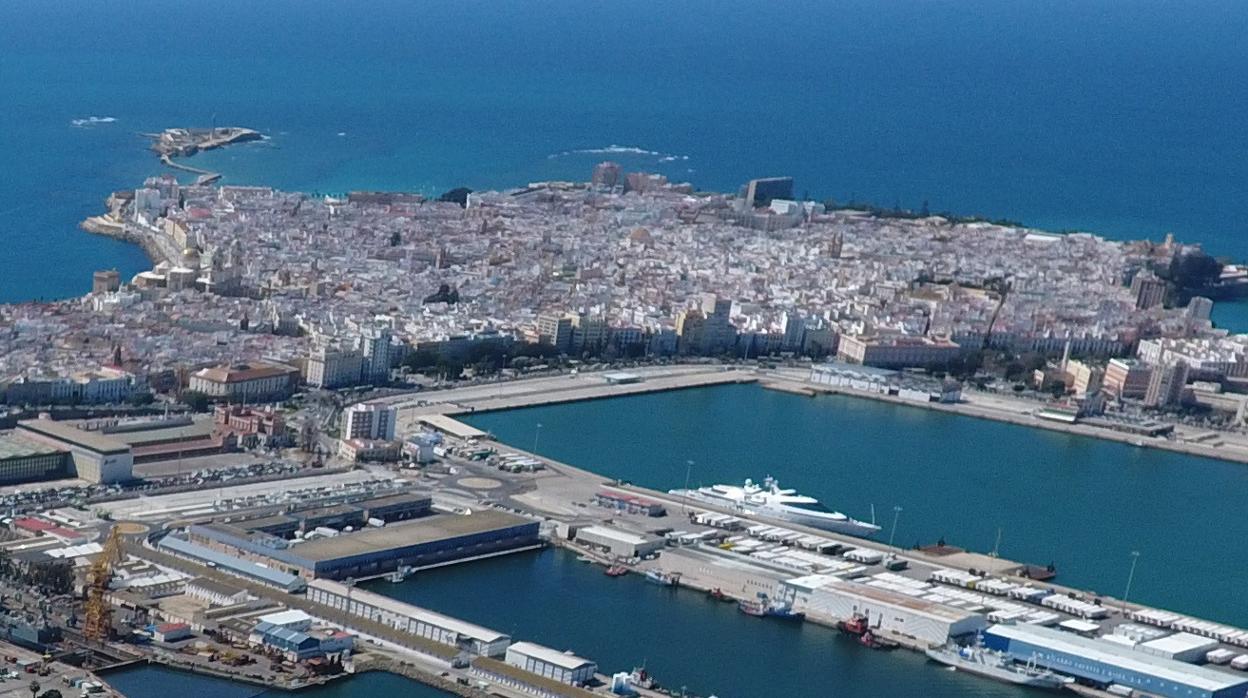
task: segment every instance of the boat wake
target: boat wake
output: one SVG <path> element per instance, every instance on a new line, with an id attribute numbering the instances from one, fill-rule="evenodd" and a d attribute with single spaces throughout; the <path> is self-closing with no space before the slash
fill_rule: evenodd
<path id="1" fill-rule="evenodd" d="M 552 159 L 580 155 L 631 155 L 657 158 L 659 162 L 689 161 L 689 156 L 669 154 L 636 146 L 626 146 L 613 144 L 605 147 L 566 150 L 548 155 L 548 159 Z"/>
<path id="2" fill-rule="evenodd" d="M 88 128 L 96 125 L 103 124 L 113 123 L 117 121 L 116 117 L 106 116 L 91 116 L 83 118 L 75 119 L 70 121 L 71 126 L 78 128 Z"/>

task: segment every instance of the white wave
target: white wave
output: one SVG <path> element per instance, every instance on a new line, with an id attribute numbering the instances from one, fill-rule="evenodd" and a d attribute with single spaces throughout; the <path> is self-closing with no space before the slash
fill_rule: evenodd
<path id="1" fill-rule="evenodd" d="M 89 116 L 89 117 L 70 120 L 71 126 L 81 128 L 85 128 L 99 124 L 115 123 L 118 120 L 114 117 L 108 116 Z"/>
<path id="2" fill-rule="evenodd" d="M 348 134 L 345 132 L 339 132 L 338 131 L 337 136 L 342 137 L 344 137 Z"/>
<path id="3" fill-rule="evenodd" d="M 672 162 L 678 160 L 688 160 L 688 156 L 674 155 L 637 146 L 628 146 L 614 144 L 604 147 L 567 150 L 548 155 L 548 160 L 576 155 L 632 155 L 654 157 L 659 158 L 659 162 Z"/>

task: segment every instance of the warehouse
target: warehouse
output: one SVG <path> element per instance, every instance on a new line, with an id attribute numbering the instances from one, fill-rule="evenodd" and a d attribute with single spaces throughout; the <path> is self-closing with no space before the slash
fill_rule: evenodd
<path id="1" fill-rule="evenodd" d="M 0 484 L 21 483 L 67 477 L 69 473 L 67 452 L 53 447 L 14 435 L 0 435 Z"/>
<path id="2" fill-rule="evenodd" d="M 983 615 L 923 600 L 885 589 L 847 581 L 833 576 L 817 574 L 781 581 L 781 600 L 791 604 L 797 610 L 829 620 L 849 619 L 857 615 L 867 617 L 871 626 L 933 645 L 945 643 L 955 637 L 971 635 L 987 626 L 987 621 Z"/>
<path id="3" fill-rule="evenodd" d="M 1248 678 L 1204 667 L 1191 665 L 1098 639 L 1087 638 L 1052 629 L 1027 625 L 994 625 L 983 633 L 984 645 L 991 649 L 1008 653 L 1021 660 L 1033 661 L 1038 665 L 1103 686 L 1115 684 L 1169 698 L 1242 698 L 1248 690 Z"/>
<path id="4" fill-rule="evenodd" d="M 223 553 L 260 562 L 306 578 L 360 578 L 385 574 L 403 567 L 420 568 L 481 556 L 532 548 L 540 544 L 539 522 L 487 508 L 468 515 L 440 514 L 381 528 L 372 528 L 304 542 L 289 541 L 257 531 L 249 532 L 231 525 L 218 524 L 190 526 L 189 533 L 191 540 Z"/>
<path id="5" fill-rule="evenodd" d="M 650 555 L 664 547 L 665 541 L 660 538 L 649 538 L 623 531 L 602 526 L 591 526 L 580 529 L 576 532 L 575 540 L 585 545 L 599 549 L 615 557 L 626 558 L 638 558 Z"/>
<path id="6" fill-rule="evenodd" d="M 518 642 L 507 648 L 505 659 L 506 663 L 537 675 L 563 683 L 574 685 L 581 685 L 591 680 L 597 672 L 597 665 L 593 662 L 569 653 L 564 653 L 544 646 L 529 642 Z"/>
<path id="7" fill-rule="evenodd" d="M 392 599 L 385 596 L 329 580 L 317 579 L 308 583 L 307 598 L 311 601 L 421 637 L 454 647 L 461 647 L 481 656 L 502 657 L 511 641 L 508 635 Z"/>
<path id="8" fill-rule="evenodd" d="M 24 439 L 46 445 L 58 450 L 67 451 L 74 476 L 95 483 L 108 483 L 123 482 L 132 479 L 133 456 L 129 445 L 102 433 L 84 430 L 69 424 L 48 419 L 34 419 L 19 422 L 17 433 Z"/>
<path id="9" fill-rule="evenodd" d="M 303 588 L 304 582 L 298 577 L 274 569 L 225 554 L 172 535 L 167 535 L 160 539 L 157 548 L 161 552 L 203 563 L 225 572 L 290 592 L 298 591 Z"/>

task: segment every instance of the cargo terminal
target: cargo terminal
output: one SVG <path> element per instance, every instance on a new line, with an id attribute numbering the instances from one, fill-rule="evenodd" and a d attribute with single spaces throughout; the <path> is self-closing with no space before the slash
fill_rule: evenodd
<path id="1" fill-rule="evenodd" d="M 260 530 L 249 530 L 243 526 L 219 523 L 189 526 L 187 533 L 191 542 L 233 556 L 270 566 L 304 578 L 357 579 L 385 574 L 404 568 L 414 569 L 532 547 L 540 544 L 537 521 L 494 510 L 481 510 L 470 514 L 437 514 L 412 521 L 348 532 L 337 532 L 308 540 L 288 540 Z"/>

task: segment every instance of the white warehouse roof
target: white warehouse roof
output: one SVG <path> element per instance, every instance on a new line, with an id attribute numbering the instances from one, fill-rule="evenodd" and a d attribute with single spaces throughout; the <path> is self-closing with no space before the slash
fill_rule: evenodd
<path id="1" fill-rule="evenodd" d="M 560 652 L 551 648 L 534 643 L 521 641 L 513 644 L 508 648 L 508 652 L 515 652 L 549 664 L 555 665 L 568 670 L 573 670 L 587 666 L 597 666 L 594 662 L 569 653 Z"/>

